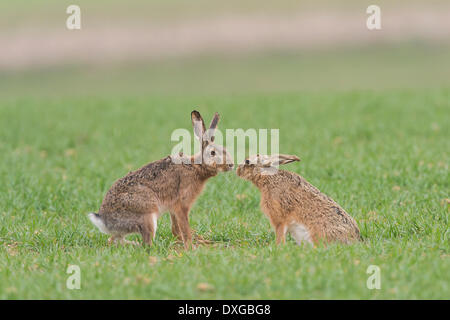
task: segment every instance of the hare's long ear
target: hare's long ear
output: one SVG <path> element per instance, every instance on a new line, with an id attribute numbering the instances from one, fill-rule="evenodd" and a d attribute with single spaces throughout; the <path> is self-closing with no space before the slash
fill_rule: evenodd
<path id="1" fill-rule="evenodd" d="M 279 154 L 278 156 L 279 160 L 279 164 L 282 165 L 297 161 L 300 161 L 300 158 L 295 155 L 291 155 Z"/>
<path id="2" fill-rule="evenodd" d="M 210 124 L 210 126 L 207 132 L 207 133 L 206 137 L 209 143 L 213 143 L 214 141 L 215 135 L 215 131 L 218 125 L 218 123 L 220 119 L 219 114 L 216 112 Z"/>
<path id="3" fill-rule="evenodd" d="M 206 130 L 205 127 L 203 119 L 198 111 L 195 110 L 191 112 L 191 117 L 194 133 L 197 139 L 201 141 L 203 140 L 203 136 Z"/>
<path id="4" fill-rule="evenodd" d="M 297 161 L 300 161 L 300 158 L 294 155 L 291 155 L 279 154 L 277 155 L 272 155 L 265 164 L 271 166 L 275 166 L 282 165 Z"/>

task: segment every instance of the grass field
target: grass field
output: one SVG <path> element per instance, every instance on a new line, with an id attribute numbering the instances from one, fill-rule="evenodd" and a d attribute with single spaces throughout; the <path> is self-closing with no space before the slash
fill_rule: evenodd
<path id="1" fill-rule="evenodd" d="M 450 93 L 449 89 L 399 90 L 372 92 L 362 90 L 330 93 L 276 93 L 237 95 L 216 94 L 184 97 L 163 95 L 134 98 L 42 98 L 4 98 L 0 103 L 0 277 L 0 299 L 118 299 L 190 299 L 241 298 L 286 299 L 343 298 L 360 299 L 429 298 L 442 299 L 450 297 L 449 208 Z M 105 193 L 113 182 L 130 171 L 169 154 L 173 146 L 169 136 L 175 128 L 190 128 L 189 112 L 196 106 L 209 119 L 216 110 L 223 116 L 219 128 L 280 128 L 280 152 L 300 155 L 302 162 L 285 167 L 300 174 L 339 203 L 356 219 L 365 241 L 351 246 L 332 245 L 326 248 L 300 248 L 290 239 L 285 246 L 277 247 L 269 223 L 259 209 L 259 192 L 250 183 L 239 179 L 233 172 L 222 174 L 210 180 L 191 212 L 191 226 L 205 238 L 214 241 L 214 245 L 200 247 L 193 251 L 183 251 L 171 234 L 168 214 L 161 219 L 155 243 L 152 247 L 107 247 L 107 236 L 100 233 L 88 220 L 86 214 L 97 210 Z M 81 290 L 66 289 L 67 265 L 79 265 L 81 270 Z M 369 290 L 366 286 L 368 265 L 378 265 L 381 270 L 381 290 Z"/>

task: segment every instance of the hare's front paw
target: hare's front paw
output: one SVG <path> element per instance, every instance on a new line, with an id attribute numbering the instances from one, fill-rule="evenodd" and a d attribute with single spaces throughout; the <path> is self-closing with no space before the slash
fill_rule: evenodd
<path id="1" fill-rule="evenodd" d="M 192 234 L 194 241 L 198 243 L 199 244 L 210 244 L 214 243 L 213 241 L 206 239 L 205 239 L 199 234 L 194 230 L 193 229 Z"/>

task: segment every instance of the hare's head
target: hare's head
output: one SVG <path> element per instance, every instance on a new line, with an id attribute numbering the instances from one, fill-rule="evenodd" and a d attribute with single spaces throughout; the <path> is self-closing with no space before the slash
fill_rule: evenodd
<path id="1" fill-rule="evenodd" d="M 219 120 L 219 114 L 216 112 L 211 122 L 209 129 L 206 130 L 204 122 L 199 112 L 195 110 L 191 112 L 191 118 L 195 136 L 201 142 L 201 152 L 198 156 L 201 161 L 201 164 L 217 169 L 219 171 L 227 171 L 232 170 L 234 165 L 232 156 L 227 151 L 225 147 L 214 143 L 215 137 L 215 133 Z"/>
<path id="2" fill-rule="evenodd" d="M 237 169 L 237 175 L 243 178 L 248 179 L 254 176 L 262 174 L 266 174 L 268 175 L 276 173 L 278 166 L 290 163 L 296 161 L 301 161 L 298 157 L 294 155 L 277 154 L 275 155 L 255 155 L 251 156 L 244 161 L 244 163 L 240 164 Z"/>

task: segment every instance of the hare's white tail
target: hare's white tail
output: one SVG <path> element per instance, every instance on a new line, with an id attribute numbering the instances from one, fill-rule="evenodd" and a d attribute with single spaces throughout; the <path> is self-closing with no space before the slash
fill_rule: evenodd
<path id="1" fill-rule="evenodd" d="M 302 245 L 304 243 L 313 244 L 313 242 L 311 238 L 309 230 L 308 230 L 304 224 L 294 222 L 288 227 L 288 231 L 289 231 L 291 235 L 295 240 L 298 245 Z"/>
<path id="2" fill-rule="evenodd" d="M 100 216 L 96 213 L 89 213 L 88 216 L 91 221 L 102 233 L 109 234 L 109 232 Z"/>

